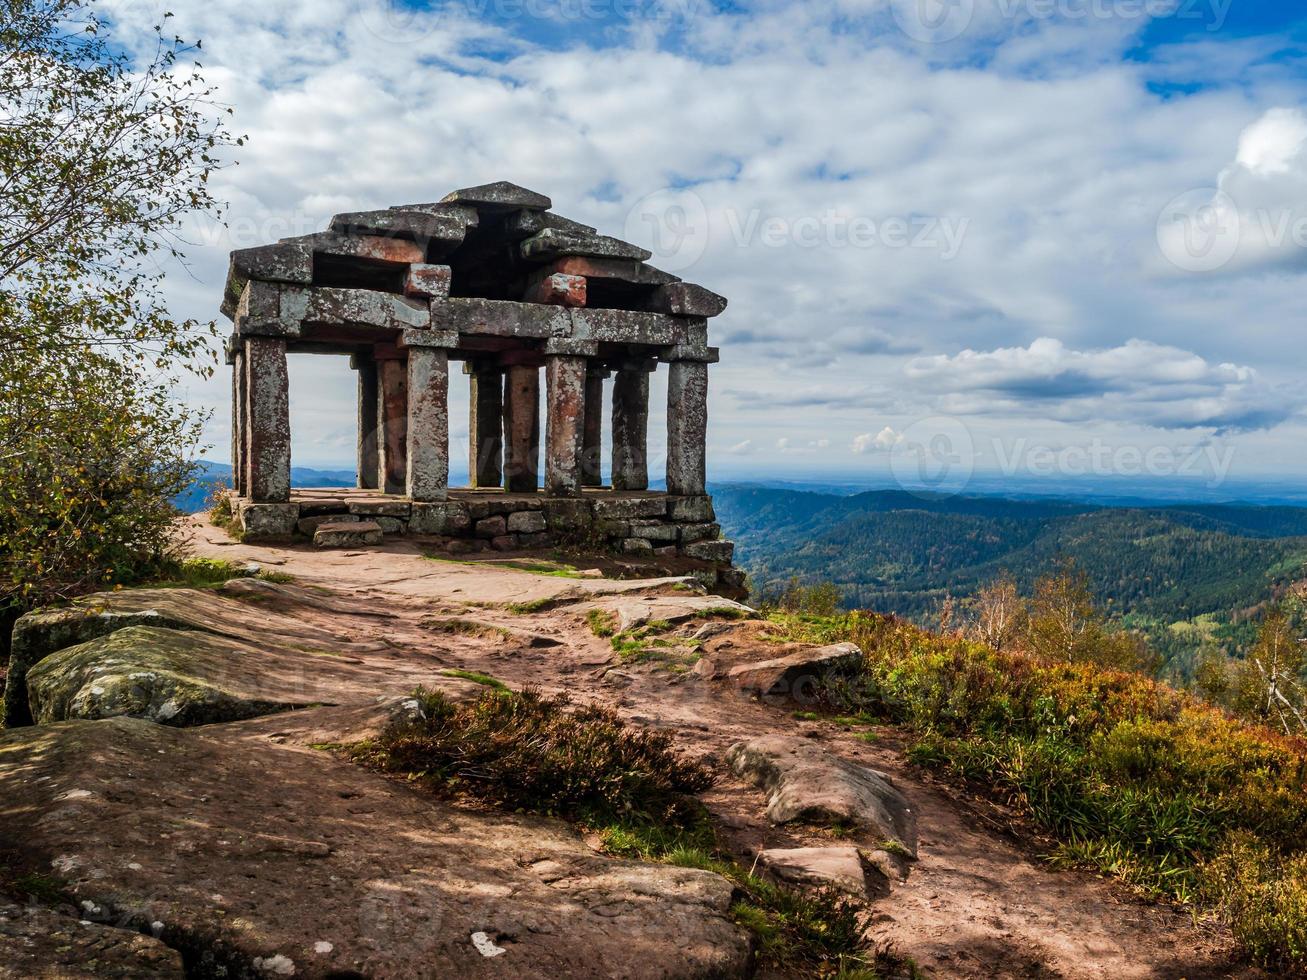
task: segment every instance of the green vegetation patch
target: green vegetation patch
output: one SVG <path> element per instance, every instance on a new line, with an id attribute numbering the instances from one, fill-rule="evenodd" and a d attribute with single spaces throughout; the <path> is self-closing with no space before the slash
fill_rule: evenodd
<path id="1" fill-rule="evenodd" d="M 507 692 L 510 690 L 506 684 L 490 675 L 480 672 L 452 668 L 440 671 L 442 676 L 467 680 L 501 691 Z"/>
<path id="2" fill-rule="evenodd" d="M 1064 843 L 1055 857 L 1116 875 L 1146 891 L 1222 912 L 1238 939 L 1263 963 L 1288 970 L 1307 966 L 1307 788 L 1307 742 L 1240 721 L 1198 699 L 1136 673 L 1108 669 L 1092 662 L 1064 662 L 1022 653 L 1001 653 L 979 642 L 933 634 L 888 616 L 856 612 L 826 617 L 774 614 L 772 623 L 787 639 L 821 643 L 851 641 L 866 653 L 866 668 L 859 677 L 829 682 L 822 693 L 831 711 L 879 717 L 902 725 L 914 734 L 911 759 L 998 793 Z"/>

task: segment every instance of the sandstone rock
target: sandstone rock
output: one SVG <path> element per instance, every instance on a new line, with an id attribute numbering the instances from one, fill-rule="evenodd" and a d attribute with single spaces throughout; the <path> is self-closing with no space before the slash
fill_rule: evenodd
<path id="1" fill-rule="evenodd" d="M 662 518 L 666 516 L 668 507 L 666 498 L 659 496 L 636 496 L 630 497 L 598 498 L 594 502 L 594 511 L 596 518 L 600 519 L 629 521 L 642 518 Z"/>
<path id="2" fill-rule="evenodd" d="M 405 533 L 407 527 L 406 523 L 398 519 L 390 517 L 375 517 L 372 522 L 376 523 L 383 533 L 388 535 L 401 534 Z"/>
<path id="3" fill-rule="evenodd" d="M 640 556 L 640 555 L 653 556 L 653 547 L 650 541 L 639 538 L 626 538 L 621 543 L 621 550 L 624 554 Z"/>
<path id="4" fill-rule="evenodd" d="M 475 532 L 478 537 L 492 539 L 504 536 L 507 532 L 507 522 L 504 516 L 493 516 L 476 521 Z"/>
<path id="5" fill-rule="evenodd" d="M 755 610 L 741 604 L 716 596 L 687 594 L 672 595 L 634 595 L 605 597 L 595 601 L 594 606 L 616 617 L 618 632 L 625 632 L 653 622 L 680 623 L 700 617 L 728 615 L 741 619 L 757 617 Z"/>
<path id="6" fill-rule="evenodd" d="M 524 549 L 535 550 L 548 548 L 552 546 L 553 542 L 553 538 L 551 534 L 547 532 L 542 532 L 533 534 L 524 534 L 519 536 L 519 546 Z"/>
<path id="7" fill-rule="evenodd" d="M 75 914 L 61 914 L 56 910 L 0 903 L 0 980 L 168 980 L 181 980 L 185 975 L 180 954 L 158 940 L 131 929 L 117 928 L 94 920 L 104 913 L 93 902 L 91 910 L 78 909 Z"/>
<path id="8" fill-rule="evenodd" d="M 734 545 L 729 542 L 721 541 L 701 541 L 684 545 L 683 552 L 687 557 L 707 561 L 729 563 L 733 560 Z"/>
<path id="9" fill-rule="evenodd" d="M 917 845 L 916 819 L 908 802 L 883 774 L 836 757 L 817 744 L 797 737 L 766 736 L 732 746 L 726 758 L 734 773 L 769 792 L 767 818 L 778 824 L 796 821 L 851 824 L 897 842 L 915 856 Z"/>
<path id="10" fill-rule="evenodd" d="M 787 849 L 767 849 L 758 854 L 759 865 L 783 881 L 792 884 L 818 887 L 833 886 L 860 898 L 870 897 L 861 854 L 856 846 L 840 847 L 811 847 Z"/>
<path id="11" fill-rule="evenodd" d="M 553 499 L 543 501 L 543 512 L 550 529 L 563 532 L 579 530 L 589 526 L 594 518 L 590 501 L 581 499 Z"/>
<path id="12" fill-rule="evenodd" d="M 719 539 L 721 534 L 721 526 L 715 523 L 706 524 L 689 524 L 680 526 L 680 541 L 685 544 L 690 544 L 702 541 L 715 541 Z"/>
<path id="13" fill-rule="evenodd" d="M 671 519 L 678 522 L 704 524 L 715 521 L 715 515 L 711 499 L 707 496 L 693 496 L 691 497 L 676 497 L 670 498 L 669 511 Z"/>
<path id="14" fill-rule="evenodd" d="M 409 519 L 415 506 L 425 506 L 412 504 L 407 501 L 389 501 L 379 500 L 376 501 L 351 502 L 348 509 L 351 514 L 367 517 L 387 517 L 405 520 Z"/>
<path id="15" fill-rule="evenodd" d="M 274 539 L 291 535 L 295 530 L 300 511 L 297 505 L 282 503 L 242 503 L 238 510 L 238 521 L 245 536 L 251 539 Z"/>
<path id="16" fill-rule="evenodd" d="M 327 524 L 356 523 L 362 519 L 356 515 L 328 514 L 301 518 L 297 524 L 297 531 L 305 536 L 312 537 L 320 527 Z"/>
<path id="17" fill-rule="evenodd" d="M 314 533 L 314 546 L 321 548 L 351 548 L 375 546 L 383 543 L 383 529 L 374 521 L 359 521 L 357 522 L 340 522 L 323 524 Z"/>
<path id="18" fill-rule="evenodd" d="M 653 520 L 637 520 L 630 522 L 629 529 L 630 536 L 658 543 L 676 542 L 679 537 L 679 530 L 675 525 Z"/>
<path id="19" fill-rule="evenodd" d="M 21 842 L 31 861 L 57 867 L 74 899 L 113 907 L 132 928 L 160 922 L 167 942 L 195 950 L 194 976 L 258 976 L 253 963 L 296 971 L 294 975 L 452 980 L 508 975 L 575 978 L 579 980 L 743 977 L 750 970 L 750 942 L 731 919 L 732 885 L 710 872 L 614 860 L 596 853 L 570 828 L 556 821 L 458 809 L 400 782 L 381 777 L 325 752 L 268 741 L 268 721 L 180 730 L 127 718 L 0 733 L 0 782 L 7 790 L 0 835 Z M 469 939 L 476 932 L 507 953 L 484 959 Z"/>
<path id="20" fill-rule="evenodd" d="M 458 502 L 412 504 L 408 528 L 409 533 L 416 535 L 454 535 L 466 532 L 472 526 L 467 506 L 459 503 Z"/>
<path id="21" fill-rule="evenodd" d="M 519 546 L 519 538 L 515 535 L 508 534 L 499 536 L 493 538 L 490 543 L 492 548 L 497 551 L 508 552 L 517 550 Z"/>
<path id="22" fill-rule="evenodd" d="M 176 726 L 189 726 L 254 717 L 312 703 L 308 699 L 291 697 L 284 684 L 260 677 L 255 662 L 258 653 L 228 639 L 203 633 L 135 625 L 52 654 L 33 666 L 27 674 L 28 700 L 37 725 L 66 720 L 130 716 Z"/>
<path id="23" fill-rule="evenodd" d="M 736 666 L 729 671 L 728 676 L 731 683 L 742 691 L 763 696 L 782 697 L 797 693 L 828 676 L 852 673 L 862 665 L 864 655 L 854 643 L 842 643 L 800 652 L 782 658 Z"/>
<path id="24" fill-rule="evenodd" d="M 510 533 L 524 533 L 531 534 L 543 532 L 547 529 L 547 523 L 544 514 L 538 511 L 519 511 L 509 515 L 507 519 L 507 528 Z"/>

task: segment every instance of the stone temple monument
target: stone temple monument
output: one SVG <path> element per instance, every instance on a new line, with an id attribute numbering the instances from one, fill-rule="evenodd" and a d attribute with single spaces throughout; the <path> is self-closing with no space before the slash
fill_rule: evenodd
<path id="1" fill-rule="evenodd" d="M 326 232 L 233 252 L 222 310 L 235 324 L 227 352 L 233 371 L 234 511 L 248 539 L 311 534 L 326 521 L 376 521 L 386 532 L 436 536 L 451 550 L 539 548 L 571 542 L 613 549 L 623 554 L 678 561 L 726 592 L 742 586 L 706 493 L 707 368 L 719 355 L 707 342 L 707 321 L 725 310 L 726 299 L 645 264 L 652 253 L 552 213 L 549 197 L 502 182 L 452 192 L 440 202 L 337 215 Z M 291 489 L 287 353 L 348 355 L 358 378 L 358 482 L 353 490 Z M 449 488 L 449 362 L 461 361 L 470 384 L 470 488 Z M 666 492 L 651 492 L 646 445 L 651 374 L 661 363 L 668 369 Z M 611 487 L 601 479 L 605 382 L 611 378 Z M 541 490 L 540 368 L 545 374 L 543 494 Z"/>

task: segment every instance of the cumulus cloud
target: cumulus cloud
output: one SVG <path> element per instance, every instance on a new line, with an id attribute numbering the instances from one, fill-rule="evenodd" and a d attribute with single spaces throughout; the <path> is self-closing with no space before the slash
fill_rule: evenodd
<path id="1" fill-rule="evenodd" d="M 333 212 L 428 200 L 455 187 L 503 177 L 548 192 L 561 212 L 666 254 L 671 212 L 643 214 L 640 203 L 660 194 L 693 206 L 692 255 L 678 274 L 728 295 L 732 307 L 710 327 L 724 357 L 713 373 L 713 443 L 741 451 L 772 444 L 776 430 L 827 434 L 830 457 L 847 459 L 852 440 L 947 401 L 981 416 L 1091 420 L 1095 409 L 1124 424 L 1256 428 L 1286 416 L 1269 392 L 1301 370 L 1282 355 L 1295 338 L 1302 290 L 1295 277 L 1182 277 L 1159 256 L 1158 211 L 1179 192 L 1214 181 L 1237 202 L 1305 200 L 1301 113 L 1285 108 L 1288 76 L 1260 54 L 1259 70 L 1170 98 L 1149 87 L 1156 76 L 1180 86 L 1210 68 L 1225 39 L 1172 46 L 1151 65 L 1123 56 L 1145 23 L 993 15 L 1036 6 L 976 0 L 974 23 L 949 43 L 923 44 L 903 31 L 888 0 L 748 0 L 729 6 L 668 0 L 673 16 L 579 23 L 490 16 L 513 5 L 450 2 L 410 13 L 390 0 L 229 0 L 175 4 L 175 30 L 204 40 L 204 67 L 249 143 L 213 187 L 229 203 L 229 228 L 190 227 L 192 275 L 179 271 L 168 285 L 175 314 L 209 318 L 220 296 L 228 249 L 320 229 Z M 1077 362 L 1045 381 L 1028 375 L 988 389 L 959 383 L 960 367 L 904 385 L 904 364 L 931 364 L 922 352 L 1033 350 L 1040 336 L 1058 338 L 1070 355 L 1120 351 L 1138 336 L 1207 365 L 1192 387 L 1146 379 L 1112 388 Z M 352 376 L 326 358 L 295 362 L 292 390 L 314 394 L 296 402 L 296 459 L 347 441 L 354 423 Z M 189 398 L 217 411 L 209 440 L 225 447 L 226 388 L 219 380 L 191 383 Z M 123 26 L 145 38 L 163 3 L 105 0 Z M 1223 378 L 1226 361 L 1256 369 L 1252 379 Z M 654 444 L 665 429 L 656 408 L 649 425 Z M 454 384 L 457 415 L 466 387 Z"/>
<path id="2" fill-rule="evenodd" d="M 905 436 L 894 431 L 893 427 L 887 426 L 874 435 L 867 433 L 861 434 L 855 437 L 852 444 L 852 449 L 855 454 L 865 454 L 878 451 L 887 452 L 903 442 Z"/>
<path id="3" fill-rule="evenodd" d="M 1208 428 L 1225 432 L 1266 428 L 1287 420 L 1301 408 L 1303 399 L 1263 383 L 1254 368 L 1228 363 L 1212 363 L 1191 352 L 1136 339 L 1111 349 L 1073 350 L 1054 338 L 1041 338 L 1027 346 L 912 359 L 905 367 L 905 375 L 921 389 L 933 392 L 941 409 L 956 413 L 1048 417 L 1068 422 L 1103 420 L 1120 421 L 1167 429 Z"/>

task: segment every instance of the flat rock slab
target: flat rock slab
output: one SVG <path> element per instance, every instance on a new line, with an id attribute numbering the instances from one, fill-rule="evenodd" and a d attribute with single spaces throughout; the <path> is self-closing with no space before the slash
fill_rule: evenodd
<path id="1" fill-rule="evenodd" d="M 54 910 L 28 905 L 0 904 L 0 980 L 170 980 L 182 980 L 185 976 L 181 955 L 158 940 L 134 931 L 96 922 L 97 907 L 66 910 L 67 915 Z"/>
<path id="2" fill-rule="evenodd" d="M 310 692 L 315 686 L 301 657 L 288 658 L 230 639 L 197 631 L 133 626 L 57 652 L 32 667 L 27 674 L 29 705 L 36 724 L 70 720 L 130 716 L 176 726 L 200 725 L 244 719 L 315 704 Z"/>
<path id="3" fill-rule="evenodd" d="M 384 540 L 383 527 L 375 520 L 360 520 L 358 521 L 342 521 L 320 524 L 313 533 L 313 544 L 319 548 L 346 548 L 369 547 L 382 544 Z"/>
<path id="4" fill-rule="evenodd" d="M 781 658 L 737 666 L 729 670 L 727 677 L 729 682 L 743 692 L 766 697 L 783 697 L 800 695 L 828 677 L 851 674 L 861 666 L 863 661 L 862 651 L 853 643 L 842 643 L 800 652 Z"/>
<path id="5" fill-rule="evenodd" d="M 37 665 L 42 721 L 130 714 L 179 725 L 215 718 L 226 719 L 311 704 L 370 705 L 412 693 L 418 685 L 446 687 L 451 680 L 440 673 L 456 662 L 449 652 L 458 638 L 435 639 L 416 650 L 396 646 L 377 636 L 393 615 L 384 605 L 345 598 L 306 586 L 238 578 L 217 589 L 137 590 L 91 596 L 69 608 L 22 617 L 15 631 L 15 656 L 6 684 L 6 723 L 9 728 L 33 723 L 28 674 Z M 258 703 L 257 711 L 228 701 L 215 716 L 204 706 L 224 693 L 237 701 Z M 167 692 L 178 685 L 186 692 L 187 710 Z M 88 644 L 76 654 L 60 655 L 66 650 Z"/>
<path id="6" fill-rule="evenodd" d="M 774 735 L 735 744 L 726 756 L 733 771 L 769 793 L 767 816 L 776 825 L 798 821 L 823 824 L 850 824 L 880 836 L 883 841 L 895 841 L 915 856 L 917 852 L 916 818 L 909 803 L 885 775 L 834 756 L 818 744 L 802 738 Z"/>
<path id="7" fill-rule="evenodd" d="M 195 951 L 191 975 L 367 976 L 373 980 L 521 976 L 665 978 L 743 977 L 749 970 L 749 942 L 730 917 L 733 886 L 710 872 L 614 860 L 592 852 L 573 830 L 556 821 L 459 810 L 405 784 L 367 772 L 326 752 L 276 742 L 260 730 L 270 719 L 190 730 L 120 718 L 34 727 L 0 734 L 0 784 L 6 788 L 0 837 L 22 841 L 24 858 L 56 877 L 78 902 L 91 901 L 121 923 L 146 927 L 156 922 L 165 944 Z M 472 941 L 477 933 L 505 953 L 487 958 Z"/>
<path id="8" fill-rule="evenodd" d="M 817 887 L 836 887 L 859 898 L 869 898 L 869 892 L 862 857 L 857 847 L 811 847 L 787 849 L 767 849 L 758 854 L 758 864 L 783 881 L 795 885 Z"/>
<path id="9" fill-rule="evenodd" d="M 606 597 L 596 601 L 593 606 L 617 618 L 617 632 L 626 632 L 654 622 L 678 623 L 702 617 L 721 616 L 742 619 L 757 618 L 757 612 L 749 607 L 719 596 L 687 594 L 659 595 L 635 595 Z"/>

